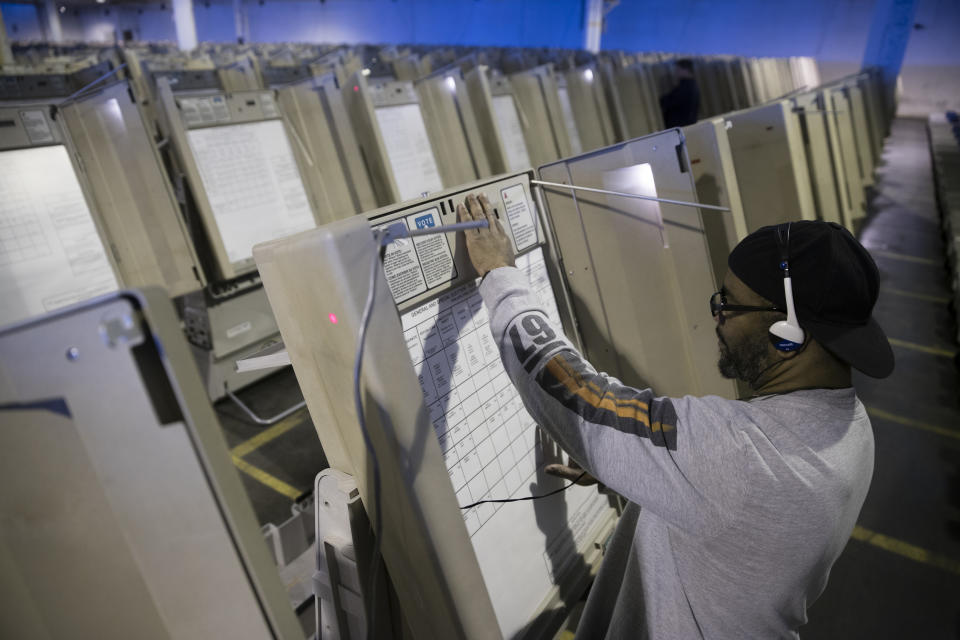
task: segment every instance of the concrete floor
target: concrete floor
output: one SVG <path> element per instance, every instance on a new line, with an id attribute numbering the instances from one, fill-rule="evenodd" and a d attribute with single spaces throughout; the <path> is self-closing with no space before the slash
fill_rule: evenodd
<path id="1" fill-rule="evenodd" d="M 897 119 L 879 167 L 861 240 L 873 253 L 881 272 L 882 288 L 875 315 L 895 343 L 897 369 L 889 379 L 878 381 L 860 375 L 854 380 L 860 397 L 871 411 L 877 446 L 874 479 L 854 536 L 833 569 L 827 590 L 808 612 L 809 622 L 800 632 L 807 639 L 910 638 L 960 638 L 960 381 L 952 356 L 956 349 L 956 323 L 946 301 L 949 291 L 924 121 Z M 328 465 L 305 410 L 266 430 L 248 423 L 237 408 L 224 401 L 216 406 L 229 443 L 233 448 L 258 435 L 265 443 L 236 450 L 246 465 L 242 477 L 261 523 L 286 520 L 295 495 L 310 490 L 315 474 Z M 261 414 L 275 413 L 301 399 L 294 377 L 287 369 L 242 392 L 240 396 Z"/>

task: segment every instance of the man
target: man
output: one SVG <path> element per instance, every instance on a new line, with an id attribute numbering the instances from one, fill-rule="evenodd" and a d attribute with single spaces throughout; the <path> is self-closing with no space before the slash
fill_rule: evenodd
<path id="1" fill-rule="evenodd" d="M 660 104 L 663 116 L 665 128 L 681 127 L 696 123 L 698 118 L 700 94 L 694 78 L 693 63 L 690 59 L 678 59 L 675 64 L 675 75 L 678 81 L 675 87 L 660 98 Z"/>
<path id="2" fill-rule="evenodd" d="M 548 320 L 522 272 L 515 268 L 511 244 L 487 201 L 470 196 L 457 210 L 460 220 L 489 220 L 491 228 L 465 232 L 470 259 L 483 280 L 480 289 L 505 366 L 532 416 L 585 470 L 629 501 L 610 544 L 581 619 L 578 638 L 797 638 L 808 607 L 823 592 L 830 569 L 851 534 L 872 478 L 874 444 L 869 419 L 851 384 L 851 365 L 870 375 L 885 378 L 893 369 L 893 354 L 886 337 L 870 315 L 878 293 L 878 271 L 871 257 L 847 230 L 830 223 L 802 222 L 761 229 L 744 239 L 730 255 L 723 289 L 710 301 L 717 325 L 722 374 L 744 380 L 756 391 L 748 401 L 711 397 L 657 398 L 651 389 L 633 389 L 593 369 Z M 790 275 L 797 318 L 787 316 L 786 275 Z M 798 320 L 793 342 L 770 333 Z"/>

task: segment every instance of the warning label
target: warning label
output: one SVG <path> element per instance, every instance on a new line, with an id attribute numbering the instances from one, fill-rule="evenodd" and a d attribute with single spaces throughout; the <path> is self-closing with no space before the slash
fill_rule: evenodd
<path id="1" fill-rule="evenodd" d="M 506 214 L 513 233 L 517 251 L 521 251 L 537 243 L 536 225 L 522 183 L 501 190 L 501 195 L 504 205 Z"/>

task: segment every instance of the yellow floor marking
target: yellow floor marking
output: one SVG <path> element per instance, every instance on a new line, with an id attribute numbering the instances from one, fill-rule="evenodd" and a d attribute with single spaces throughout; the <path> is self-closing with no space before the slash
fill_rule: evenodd
<path id="1" fill-rule="evenodd" d="M 929 424 L 872 407 L 866 407 L 868 414 L 873 417 L 881 419 L 944 436 L 953 438 L 960 439 L 960 430 L 956 430 Z"/>
<path id="2" fill-rule="evenodd" d="M 930 354 L 949 358 L 953 358 L 957 352 L 915 343 L 898 339 L 887 337 L 891 345 L 910 349 Z"/>
<path id="3" fill-rule="evenodd" d="M 290 485 L 261 469 L 254 466 L 234 454 L 232 457 L 234 465 L 241 471 L 261 483 L 279 493 L 293 500 L 297 499 L 303 492 L 298 490 Z"/>
<path id="4" fill-rule="evenodd" d="M 881 287 L 880 292 L 927 301 L 937 303 L 948 303 L 951 298 L 944 296 L 939 296 L 919 293 L 886 287 Z"/>
<path id="5" fill-rule="evenodd" d="M 230 453 L 241 458 L 287 432 L 299 424 L 300 424 L 304 416 L 304 410 L 300 410 L 291 415 L 279 422 L 233 448 Z"/>
<path id="6" fill-rule="evenodd" d="M 934 265 L 942 265 L 942 261 L 921 257 L 903 254 L 894 252 L 878 250 L 868 250 L 874 255 L 887 258 L 916 263 Z"/>
<path id="7" fill-rule="evenodd" d="M 939 555 L 922 548 L 897 539 L 891 538 L 882 534 L 869 530 L 857 525 L 853 531 L 851 537 L 856 540 L 872 545 L 889 552 L 897 554 L 917 562 L 935 567 L 948 572 L 960 575 L 960 561 L 944 556 Z"/>
<path id="8" fill-rule="evenodd" d="M 557 635 L 554 640 L 574 640 L 575 636 L 575 632 L 568 630 L 561 630 Z"/>

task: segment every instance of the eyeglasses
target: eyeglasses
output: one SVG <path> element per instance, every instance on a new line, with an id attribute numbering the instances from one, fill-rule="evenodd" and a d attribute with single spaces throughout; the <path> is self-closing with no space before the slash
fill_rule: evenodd
<path id="1" fill-rule="evenodd" d="M 758 312 L 765 311 L 786 312 L 777 306 L 765 307 L 727 304 L 725 294 L 722 290 L 714 293 L 710 299 L 710 307 L 712 315 L 716 317 L 722 312 L 726 311 L 737 312 Z"/>

